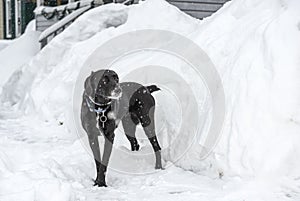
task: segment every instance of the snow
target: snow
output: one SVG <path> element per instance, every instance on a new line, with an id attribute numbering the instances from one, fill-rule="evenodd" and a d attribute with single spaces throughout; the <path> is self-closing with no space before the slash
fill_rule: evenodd
<path id="1" fill-rule="evenodd" d="M 0 200 L 40 200 L 188 200 L 260 200 L 300 200 L 300 149 L 298 145 L 300 138 L 300 89 L 299 70 L 300 34 L 300 2 L 295 0 L 234 0 L 229 2 L 214 15 L 201 21 L 192 18 L 162 0 L 148 0 L 137 5 L 129 6 L 110 4 L 93 9 L 80 17 L 35 56 L 27 56 L 26 64 L 12 67 L 15 71 L 12 75 L 1 72 L 1 80 L 10 77 L 3 87 L 1 96 L 0 131 Z M 144 29 L 158 29 L 176 32 L 194 41 L 209 55 L 221 77 L 226 97 L 226 114 L 221 140 L 211 155 L 204 160 L 199 159 L 198 147 L 195 143 L 180 161 L 174 161 L 177 152 L 183 151 L 186 141 L 193 140 L 187 133 L 183 133 L 184 139 L 177 145 L 177 149 L 163 155 L 166 171 L 153 171 L 153 155 L 142 155 L 150 152 L 148 141 L 141 140 L 142 151 L 133 154 L 128 150 L 129 145 L 119 136 L 111 160 L 111 167 L 107 175 L 108 188 L 92 187 L 94 175 L 94 166 L 90 151 L 86 144 L 86 137 L 77 135 L 73 119 L 72 97 L 76 79 L 81 69 L 92 57 L 98 48 L 110 39 L 127 32 Z M 157 53 L 144 52 L 119 62 L 121 66 L 130 64 L 174 67 L 174 72 L 179 72 L 180 61 Z M 180 109 L 173 93 L 166 88 L 163 92 L 157 92 L 155 96 L 158 102 L 164 106 L 169 103 L 165 110 L 158 106 L 158 124 L 167 120 L 172 124 L 182 121 L 172 113 L 180 114 Z M 168 145 L 170 139 L 178 137 L 175 132 L 168 132 L 158 139 Z M 128 76 L 121 72 L 121 77 L 125 79 L 138 78 L 142 80 L 143 68 Z M 15 43 L 0 51 L 0 57 L 7 58 L 15 55 L 15 51 L 5 54 Z M 171 74 L 150 72 L 159 80 L 167 77 L 176 80 Z M 206 92 L 199 94 L 199 101 L 206 101 Z M 174 90 L 178 93 L 186 93 L 183 89 L 175 85 Z M 137 175 L 132 172 L 151 171 L 151 173 Z M 204 118 L 210 119 L 210 111 L 205 111 Z M 196 82 L 197 78 L 190 74 L 190 80 Z M 29 37 L 30 33 L 26 33 L 22 38 Z M 167 128 L 174 129 L 171 124 Z"/>
<path id="2" fill-rule="evenodd" d="M 0 51 L 4 49 L 12 43 L 12 41 L 8 40 L 0 40 Z"/>
<path id="3" fill-rule="evenodd" d="M 25 34 L 18 38 L 14 40 L 10 41 L 5 41 L 7 40 L 1 41 L 1 47 L 3 43 L 7 46 L 4 49 L 0 50 L 0 73 L 1 77 L 0 82 L 0 89 L 2 86 L 17 69 L 20 69 L 21 66 L 28 63 L 31 58 L 35 56 L 38 51 L 39 51 L 40 47 L 38 40 L 39 36 L 39 33 L 34 31 L 34 27 L 35 27 L 34 21 L 31 21 L 26 30 L 26 34 Z"/>

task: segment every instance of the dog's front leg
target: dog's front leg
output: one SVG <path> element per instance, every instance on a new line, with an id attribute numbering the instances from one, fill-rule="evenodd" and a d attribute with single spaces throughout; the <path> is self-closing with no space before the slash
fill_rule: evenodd
<path id="1" fill-rule="evenodd" d="M 114 133 L 110 133 L 106 135 L 105 134 L 104 150 L 102 159 L 99 170 L 97 174 L 97 179 L 95 183 L 99 186 L 107 186 L 106 184 L 106 180 L 105 180 L 107 168 L 109 161 L 112 150 L 112 148 L 114 140 Z"/>
<path id="2" fill-rule="evenodd" d="M 98 139 L 97 130 L 93 129 L 96 131 L 94 132 L 89 133 L 88 137 L 89 143 L 90 146 L 94 157 L 95 165 L 96 163 L 96 168 L 97 176 L 95 180 L 95 185 L 97 185 L 96 181 L 98 180 L 99 175 L 98 173 L 100 169 L 101 165 L 101 156 L 99 147 L 99 143 Z"/>

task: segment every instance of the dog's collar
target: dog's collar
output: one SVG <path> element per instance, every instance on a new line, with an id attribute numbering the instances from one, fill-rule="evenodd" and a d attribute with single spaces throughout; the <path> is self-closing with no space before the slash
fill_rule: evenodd
<path id="1" fill-rule="evenodd" d="M 119 98 L 123 95 L 122 94 L 121 92 L 120 95 L 117 97 L 110 96 L 106 96 L 101 94 L 96 94 L 98 95 L 105 99 L 108 99 L 113 100 L 111 99 L 116 100 L 121 99 Z M 110 100 L 110 102 L 111 102 L 111 101 Z"/>
<path id="2" fill-rule="evenodd" d="M 110 106 L 109 104 L 108 106 L 104 108 L 100 108 L 100 106 L 98 109 L 94 109 L 94 112 L 99 113 L 97 114 L 102 113 L 106 112 L 106 111 Z"/>
<path id="3" fill-rule="evenodd" d="M 86 102 L 88 107 L 91 112 L 95 112 L 99 114 L 99 113 L 103 113 L 104 112 L 111 106 L 110 104 L 106 104 L 106 106 L 107 107 L 103 108 L 100 107 L 96 109 L 94 106 L 93 108 L 92 104 L 88 101 L 90 100 L 87 96 L 86 98 Z M 103 106 L 102 104 L 101 106 Z"/>
<path id="4" fill-rule="evenodd" d="M 88 98 L 87 102 L 89 102 L 89 101 L 98 106 L 106 106 L 111 104 L 112 103 L 111 99 L 109 102 L 105 103 L 98 103 L 90 96 L 85 93 L 87 92 L 84 92 L 86 97 Z"/>
<path id="5" fill-rule="evenodd" d="M 91 112 L 95 112 L 99 114 L 99 113 L 103 113 L 111 106 L 111 102 L 113 101 L 109 101 L 109 102 L 104 104 L 98 103 L 97 103 L 89 96 L 85 93 L 85 100 L 88 107 Z M 100 106 L 96 109 L 94 105 Z M 102 108 L 103 106 L 107 106 L 103 108 Z"/>

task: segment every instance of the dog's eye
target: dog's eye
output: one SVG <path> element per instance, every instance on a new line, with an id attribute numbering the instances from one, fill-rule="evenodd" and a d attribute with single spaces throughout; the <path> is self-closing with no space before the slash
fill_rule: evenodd
<path id="1" fill-rule="evenodd" d="M 117 75 L 113 75 L 113 79 L 117 82 L 119 81 L 119 79 Z"/>

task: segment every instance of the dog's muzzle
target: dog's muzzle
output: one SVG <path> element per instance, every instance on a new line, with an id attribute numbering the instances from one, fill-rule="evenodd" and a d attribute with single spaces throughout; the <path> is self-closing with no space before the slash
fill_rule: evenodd
<path id="1" fill-rule="evenodd" d="M 119 99 L 122 95 L 122 90 L 120 86 L 121 85 L 117 85 L 114 90 L 113 89 L 109 97 L 109 98 L 114 99 Z"/>

